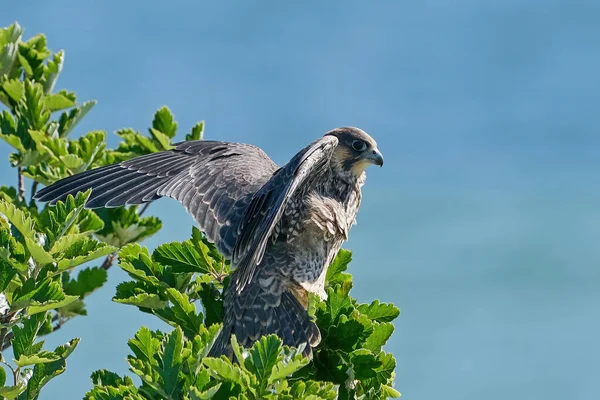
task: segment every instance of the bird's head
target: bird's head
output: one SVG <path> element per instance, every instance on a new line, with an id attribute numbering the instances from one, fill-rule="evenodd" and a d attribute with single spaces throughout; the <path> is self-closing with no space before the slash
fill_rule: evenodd
<path id="1" fill-rule="evenodd" d="M 382 166 L 384 161 L 381 152 L 377 149 L 377 144 L 374 139 L 361 129 L 353 127 L 344 127 L 333 129 L 325 134 L 335 136 L 339 142 L 333 154 L 332 161 L 335 168 L 341 168 L 343 172 L 352 174 L 356 177 L 360 177 L 368 166 L 372 164 Z"/>

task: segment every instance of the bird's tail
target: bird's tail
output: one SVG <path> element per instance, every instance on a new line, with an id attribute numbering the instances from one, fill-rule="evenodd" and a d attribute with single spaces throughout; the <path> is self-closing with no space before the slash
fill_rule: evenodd
<path id="1" fill-rule="evenodd" d="M 235 334 L 238 343 L 245 347 L 250 347 L 264 335 L 275 334 L 279 336 L 285 345 L 298 347 L 305 342 L 303 353 L 308 356 L 312 356 L 312 348 L 318 345 L 321 339 L 319 329 L 311 319 L 306 308 L 299 301 L 292 292 L 286 289 L 276 290 L 277 286 L 263 277 L 255 276 L 252 280 L 240 293 L 236 292 L 235 284 L 231 284 L 227 289 L 225 296 L 225 315 L 223 327 L 208 355 L 214 358 L 225 354 L 230 360 L 233 356 L 233 351 L 231 347 L 231 335 Z M 269 283 L 268 287 L 264 285 L 265 281 Z"/>

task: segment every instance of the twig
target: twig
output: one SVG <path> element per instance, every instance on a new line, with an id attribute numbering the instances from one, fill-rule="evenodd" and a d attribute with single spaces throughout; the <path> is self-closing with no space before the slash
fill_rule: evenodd
<path id="1" fill-rule="evenodd" d="M 0 363 L 4 364 L 5 365 L 10 369 L 13 374 L 14 377 L 14 371 L 15 371 L 13 367 L 9 364 L 3 361 L 0 361 Z M 16 386 L 16 381 L 15 384 Z"/>
<path id="2" fill-rule="evenodd" d="M 118 251 L 115 252 L 110 254 L 106 257 L 104 261 L 101 265 L 101 268 L 104 270 L 108 270 L 112 265 L 118 253 Z"/>
<path id="3" fill-rule="evenodd" d="M 24 177 L 22 173 L 24 171 L 20 165 L 17 169 L 18 175 L 18 187 L 19 199 L 24 202 L 25 196 L 25 188 Z"/>

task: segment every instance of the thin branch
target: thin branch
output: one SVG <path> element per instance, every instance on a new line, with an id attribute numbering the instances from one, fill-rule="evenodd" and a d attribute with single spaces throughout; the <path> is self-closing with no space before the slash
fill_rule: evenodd
<path id="1" fill-rule="evenodd" d="M 18 175 L 18 189 L 19 199 L 22 201 L 26 200 L 25 199 L 25 185 L 24 181 L 23 170 L 21 166 L 20 165 L 17 169 Z"/>
<path id="2" fill-rule="evenodd" d="M 103 270 L 107 270 L 111 267 L 113 263 L 115 258 L 117 257 L 118 251 L 115 252 L 110 254 L 106 257 L 104 261 L 101 265 L 101 267 Z"/>

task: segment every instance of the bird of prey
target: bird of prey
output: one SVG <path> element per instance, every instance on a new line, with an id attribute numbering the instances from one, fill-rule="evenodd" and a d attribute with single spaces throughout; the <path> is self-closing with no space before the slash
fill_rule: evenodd
<path id="1" fill-rule="evenodd" d="M 305 345 L 304 352 L 309 355 L 320 340 L 320 331 L 308 315 L 307 302 L 309 291 L 326 298 L 324 286 L 327 268 L 348 236 L 349 230 L 354 223 L 361 200 L 361 187 L 365 181 L 365 168 L 372 164 L 383 166 L 383 158 L 374 140 L 362 130 L 354 127 L 344 127 L 332 130 L 297 153 L 286 165 L 279 167 L 258 147 L 247 144 L 203 140 L 179 142 L 171 150 L 145 155 L 126 161 L 76 174 L 61 180 L 39 191 L 34 198 L 52 204 L 78 192 L 92 189 L 86 208 L 112 207 L 147 203 L 164 196 L 179 200 L 195 219 L 206 236 L 230 262 L 234 271 L 224 297 L 225 318 L 222 329 L 208 355 L 233 357 L 230 341 L 232 333 L 241 345 L 249 347 L 263 335 L 277 334 L 287 346 Z"/>

